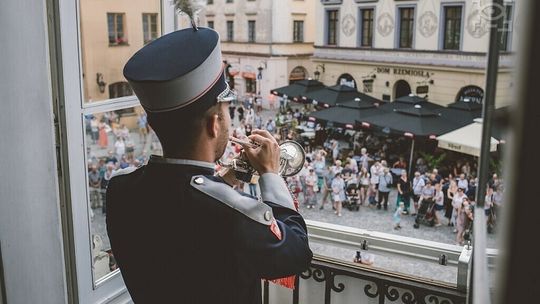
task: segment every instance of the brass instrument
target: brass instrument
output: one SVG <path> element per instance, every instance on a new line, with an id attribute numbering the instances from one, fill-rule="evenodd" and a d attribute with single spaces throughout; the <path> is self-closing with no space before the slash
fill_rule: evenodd
<path id="1" fill-rule="evenodd" d="M 305 162 L 305 152 L 302 146 L 295 141 L 289 140 L 283 142 L 279 145 L 280 149 L 279 170 L 278 174 L 283 177 L 288 177 L 293 176 L 300 172 Z M 224 167 L 234 170 L 236 178 L 244 182 L 251 182 L 253 177 L 260 175 L 252 166 L 243 152 L 238 157 L 234 159 L 228 164 L 219 163 Z M 256 143 L 245 141 L 232 137 L 229 139 L 236 144 L 246 145 L 250 145 L 254 148 L 258 146 Z"/>

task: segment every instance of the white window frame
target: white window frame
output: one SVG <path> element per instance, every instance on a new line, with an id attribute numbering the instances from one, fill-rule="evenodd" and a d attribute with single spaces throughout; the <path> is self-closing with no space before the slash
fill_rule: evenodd
<path id="1" fill-rule="evenodd" d="M 73 246 L 72 251 L 75 267 L 72 271 L 76 277 L 77 298 L 80 304 L 109 303 L 123 303 L 128 302 L 130 298 L 118 269 L 95 281 L 93 277 L 92 264 L 89 206 L 88 201 L 88 187 L 86 163 L 87 155 L 85 147 L 84 124 L 84 115 L 92 113 L 103 112 L 138 106 L 140 103 L 135 95 L 89 103 L 85 103 L 84 96 L 82 72 L 80 30 L 80 6 L 78 1 L 66 0 L 59 0 L 59 34 L 61 38 L 61 46 L 56 51 L 61 59 L 61 71 L 63 80 L 61 88 L 65 103 L 65 131 L 68 139 L 66 144 L 63 148 L 68 156 L 69 188 L 69 200 L 72 214 L 70 218 L 65 219 L 73 228 Z M 174 22 L 176 18 L 174 9 L 168 1 L 160 0 L 160 8 L 161 35 L 171 32 L 175 29 Z"/>
<path id="2" fill-rule="evenodd" d="M 440 17 L 439 34 L 439 50 L 443 51 L 454 52 L 462 51 L 463 49 L 464 34 L 465 20 L 465 2 L 442 2 L 440 9 L 440 13 L 441 19 Z M 446 26 L 446 13 L 445 9 L 448 7 L 461 7 L 461 11 L 460 42 L 459 49 L 456 50 L 452 49 L 444 49 Z"/>

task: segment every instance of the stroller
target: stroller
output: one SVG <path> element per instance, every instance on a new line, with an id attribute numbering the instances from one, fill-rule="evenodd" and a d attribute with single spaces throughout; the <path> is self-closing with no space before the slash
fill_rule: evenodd
<path id="1" fill-rule="evenodd" d="M 432 227 L 435 225 L 435 201 L 432 199 L 425 199 L 423 200 L 422 200 L 419 208 L 417 211 L 417 215 L 413 227 L 417 229 L 421 226 L 419 225 L 422 224 L 428 225 Z"/>
<path id="2" fill-rule="evenodd" d="M 346 200 L 343 205 L 349 210 L 351 211 L 356 210 L 354 211 L 359 211 L 360 206 L 359 203 L 359 198 L 360 200 L 358 185 L 356 184 L 349 184 L 346 189 L 345 196 L 346 196 Z"/>

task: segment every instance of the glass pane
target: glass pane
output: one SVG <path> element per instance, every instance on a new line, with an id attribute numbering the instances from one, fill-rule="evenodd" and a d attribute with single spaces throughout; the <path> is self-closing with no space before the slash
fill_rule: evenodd
<path id="1" fill-rule="evenodd" d="M 85 115 L 85 143 L 87 154 L 89 204 L 90 210 L 92 253 L 94 280 L 97 280 L 117 268 L 106 231 L 105 218 L 106 207 L 105 192 L 111 174 L 116 170 L 131 167 L 137 167 L 145 163 L 151 154 L 161 155 L 163 151 L 155 133 L 147 126 L 146 116 L 141 106 L 108 112 Z"/>
<path id="2" fill-rule="evenodd" d="M 127 83 L 122 72 L 124 66 L 128 59 L 147 42 L 152 39 L 155 31 L 159 37 L 161 30 L 161 25 L 159 21 L 154 28 L 154 21 L 148 18 L 154 14 L 160 21 L 160 0 L 124 0 L 102 1 L 80 0 L 80 7 L 82 58 L 84 102 L 91 102 L 126 96 L 109 94 L 119 90 L 110 88 L 111 84 Z M 132 91 L 123 89 L 124 93 L 132 95 Z"/>

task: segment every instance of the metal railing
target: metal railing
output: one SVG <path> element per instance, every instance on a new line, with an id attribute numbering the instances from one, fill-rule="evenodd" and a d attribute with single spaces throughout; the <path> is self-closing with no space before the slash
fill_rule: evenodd
<path id="1" fill-rule="evenodd" d="M 346 288 L 363 289 L 364 295 L 380 303 L 391 302 L 401 299 L 402 303 L 465 303 L 470 281 L 473 250 L 471 245 L 460 246 L 441 243 L 350 227 L 314 221 L 306 220 L 310 241 L 346 249 L 366 251 L 379 254 L 390 254 L 397 257 L 404 257 L 424 262 L 445 265 L 458 268 L 455 283 L 444 282 L 396 272 L 337 259 L 320 255 L 315 255 L 310 268 L 299 277 L 296 283 L 296 287 L 291 296 L 292 303 L 305 303 L 299 290 L 307 288 L 314 288 L 309 284 L 299 287 L 311 280 L 320 283 L 324 283 L 324 303 L 331 303 L 332 295 L 336 295 L 342 292 Z M 496 249 L 489 249 L 486 256 L 488 266 L 493 267 L 498 253 Z M 272 301 L 270 289 L 270 285 L 265 281 L 263 293 L 264 303 L 278 303 Z M 348 283 L 336 283 L 335 276 L 348 278 Z M 337 301 L 337 303 L 351 303 L 346 301 Z"/>

